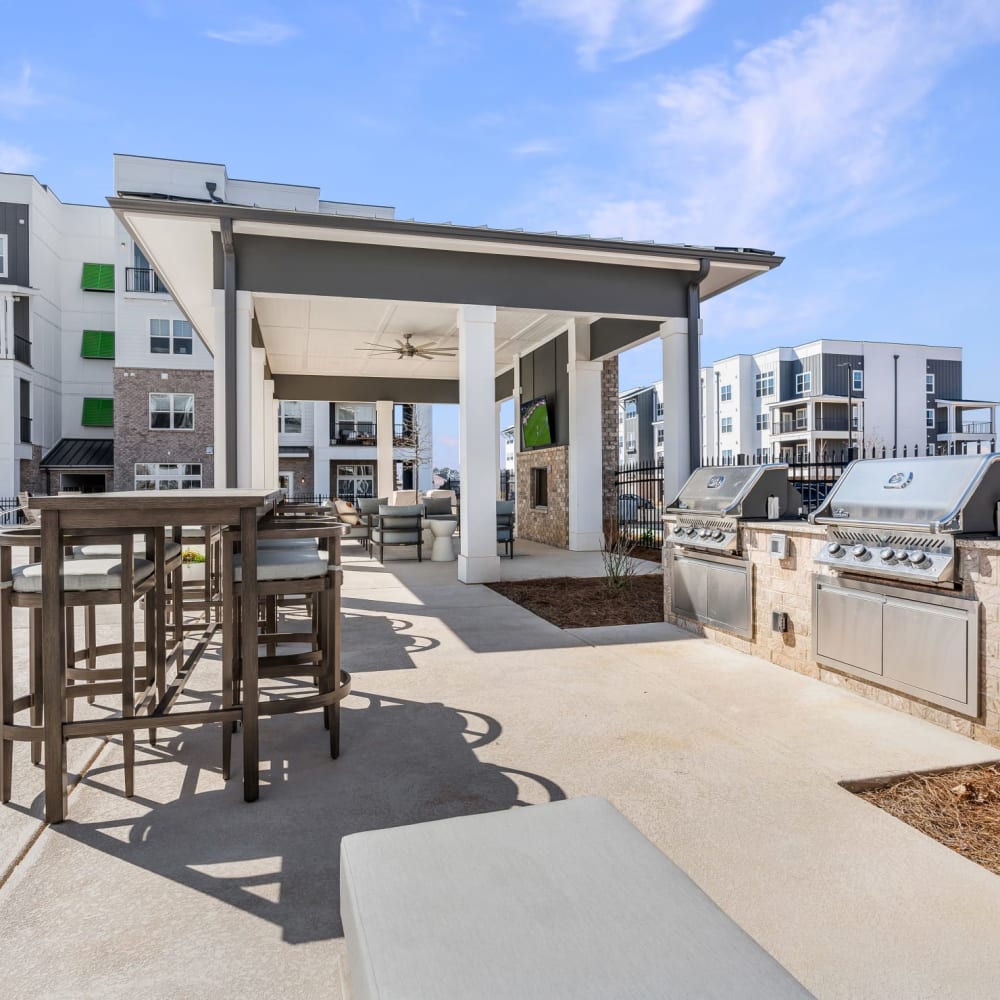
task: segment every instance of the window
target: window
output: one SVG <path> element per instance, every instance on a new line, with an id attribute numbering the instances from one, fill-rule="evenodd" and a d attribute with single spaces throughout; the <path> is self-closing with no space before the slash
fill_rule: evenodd
<path id="1" fill-rule="evenodd" d="M 343 463 L 336 465 L 335 488 L 337 498 L 353 502 L 360 498 L 370 498 L 376 495 L 374 490 L 375 482 L 374 465 L 370 463 Z M 392 483 L 388 483 L 384 487 L 386 494 L 390 491 Z"/>
<path id="2" fill-rule="evenodd" d="M 734 454 L 732 450 L 723 450 L 721 453 L 722 464 L 732 464 L 733 460 Z"/>
<path id="3" fill-rule="evenodd" d="M 133 244 L 133 267 L 126 267 L 126 292 L 133 292 L 166 294 L 168 290 L 151 267 L 149 262 L 138 245 Z"/>
<path id="4" fill-rule="evenodd" d="M 302 432 L 302 402 L 285 400 L 279 402 L 278 420 L 280 433 L 291 434 L 297 434 Z"/>
<path id="5" fill-rule="evenodd" d="M 722 417 L 720 423 L 720 433 L 732 433 L 733 429 L 733 417 Z"/>
<path id="6" fill-rule="evenodd" d="M 756 414 L 756 430 L 767 430 L 769 426 L 769 417 L 767 413 Z"/>
<path id="7" fill-rule="evenodd" d="M 81 423 L 87 427 L 113 427 L 114 398 L 84 398 Z"/>
<path id="8" fill-rule="evenodd" d="M 859 393 L 863 391 L 863 370 L 852 370 L 851 374 L 852 384 L 852 392 Z"/>
<path id="9" fill-rule="evenodd" d="M 84 263 L 82 272 L 81 287 L 84 290 L 106 292 L 114 292 L 115 287 L 114 278 L 114 264 Z"/>
<path id="10" fill-rule="evenodd" d="M 808 412 L 806 408 L 801 408 L 794 411 L 794 430 L 804 430 L 808 429 Z"/>
<path id="11" fill-rule="evenodd" d="M 547 497 L 548 467 L 531 468 L 531 507 L 536 508 L 547 509 Z"/>
<path id="12" fill-rule="evenodd" d="M 193 328 L 187 320 L 176 320 L 172 321 L 164 319 L 150 319 L 150 352 L 156 354 L 192 355 L 193 351 Z"/>
<path id="13" fill-rule="evenodd" d="M 796 395 L 801 395 L 811 391 L 811 372 L 802 372 L 795 375 L 795 391 Z"/>
<path id="14" fill-rule="evenodd" d="M 31 418 L 30 414 L 31 392 L 31 383 L 25 379 L 19 379 L 19 406 L 20 428 L 20 442 L 31 444 Z"/>
<path id="15" fill-rule="evenodd" d="M 637 451 L 637 446 L 636 439 L 633 435 L 629 435 L 626 439 L 626 454 L 635 454 Z"/>
<path id="16" fill-rule="evenodd" d="M 927 427 L 931 428 L 935 427 L 936 423 L 936 411 L 933 409 L 926 409 L 926 419 Z"/>
<path id="17" fill-rule="evenodd" d="M 730 401 L 732 398 L 732 384 L 728 384 L 720 387 L 720 401 Z"/>
<path id="18" fill-rule="evenodd" d="M 662 400 L 657 400 L 655 407 L 655 419 L 659 420 L 663 418 L 664 412 L 664 406 Z"/>
<path id="19" fill-rule="evenodd" d="M 854 404 L 852 407 L 851 420 L 851 429 L 855 431 L 860 430 L 860 411 L 858 405 Z"/>
<path id="20" fill-rule="evenodd" d="M 374 445 L 376 441 L 376 413 L 374 404 L 348 404 L 336 403 L 331 406 L 331 443 L 343 445 Z"/>
<path id="21" fill-rule="evenodd" d="M 804 444 L 797 444 L 795 447 L 794 460 L 799 464 L 808 462 L 809 453 L 808 450 L 808 445 Z"/>
<path id="22" fill-rule="evenodd" d="M 657 428 L 657 436 L 656 443 L 663 446 L 665 437 L 665 432 L 663 428 Z"/>
<path id="23" fill-rule="evenodd" d="M 775 373 L 772 371 L 759 373 L 755 375 L 755 393 L 756 397 L 767 397 L 773 395 L 775 391 Z"/>
<path id="24" fill-rule="evenodd" d="M 8 277 L 8 236 L 5 234 L 0 234 L 0 278 L 4 278 Z"/>
<path id="25" fill-rule="evenodd" d="M 82 335 L 81 352 L 81 357 L 91 359 L 115 359 L 115 336 L 114 331 L 84 330 Z"/>
<path id="26" fill-rule="evenodd" d="M 202 488 L 202 465 L 198 463 L 191 464 L 137 463 L 134 467 L 134 484 L 136 490 L 169 490 Z"/>
<path id="27" fill-rule="evenodd" d="M 192 430 L 194 426 L 194 394 L 182 393 L 151 393 L 149 397 L 150 423 L 150 429 L 177 429 Z"/>
<path id="28" fill-rule="evenodd" d="M 929 394 L 935 394 L 935 373 L 926 373 L 926 392 Z"/>
<path id="29" fill-rule="evenodd" d="M 625 417 L 633 417 L 637 416 L 637 401 L 633 398 L 626 401 L 625 406 Z"/>

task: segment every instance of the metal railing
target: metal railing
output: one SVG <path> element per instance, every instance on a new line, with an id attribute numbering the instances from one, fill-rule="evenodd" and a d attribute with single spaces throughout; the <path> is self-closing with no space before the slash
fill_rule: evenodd
<path id="1" fill-rule="evenodd" d="M 988 421 L 984 422 L 962 422 L 960 433 L 969 434 L 994 434 L 994 429 L 992 423 Z"/>
<path id="2" fill-rule="evenodd" d="M 169 294 L 167 287 L 152 268 L 127 267 L 125 271 L 126 279 L 126 292 Z"/>
<path id="3" fill-rule="evenodd" d="M 394 447 L 411 447 L 414 443 L 414 430 L 412 425 L 405 424 L 394 424 L 393 431 L 393 441 Z"/>
<path id="4" fill-rule="evenodd" d="M 15 360 L 29 366 L 31 365 L 31 342 L 28 338 L 17 335 L 14 336 L 14 356 Z"/>
<path id="5" fill-rule="evenodd" d="M 340 445 L 374 446 L 376 442 L 376 422 L 339 421 L 334 423 L 332 428 L 331 445 L 335 446 Z"/>
<path id="6" fill-rule="evenodd" d="M 618 533 L 639 545 L 656 548 L 663 542 L 662 516 L 664 503 L 663 490 L 663 460 L 654 462 L 630 463 L 618 467 L 615 474 L 615 487 L 616 503 L 614 516 Z"/>
<path id="7" fill-rule="evenodd" d="M 9 526 L 17 524 L 24 523 L 24 517 L 22 513 L 19 499 L 16 497 L 0 497 L 0 526 Z"/>

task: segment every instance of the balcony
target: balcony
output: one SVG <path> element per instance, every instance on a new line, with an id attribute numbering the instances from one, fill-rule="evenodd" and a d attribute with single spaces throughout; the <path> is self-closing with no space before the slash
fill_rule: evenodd
<path id="1" fill-rule="evenodd" d="M 168 290 L 154 270 L 147 268 L 126 267 L 126 291 L 131 292 L 161 294 L 169 294 Z"/>
<path id="2" fill-rule="evenodd" d="M 331 439 L 331 446 L 376 446 L 376 422 L 340 421 L 333 424 Z"/>
<path id="3" fill-rule="evenodd" d="M 29 366 L 31 365 L 31 343 L 29 339 L 21 336 L 15 335 L 14 340 L 14 356 L 15 360 Z"/>
<path id="4" fill-rule="evenodd" d="M 855 418 L 853 422 L 854 427 L 849 427 L 849 422 L 847 416 L 817 416 L 815 423 L 815 430 L 820 431 L 839 431 L 858 430 L 858 422 Z"/>
<path id="5" fill-rule="evenodd" d="M 414 428 L 408 424 L 395 424 L 393 431 L 393 443 L 394 447 L 414 447 Z"/>
<path id="6" fill-rule="evenodd" d="M 962 422 L 960 433 L 972 435 L 991 435 L 994 429 L 991 422 L 987 421 L 983 422 Z"/>

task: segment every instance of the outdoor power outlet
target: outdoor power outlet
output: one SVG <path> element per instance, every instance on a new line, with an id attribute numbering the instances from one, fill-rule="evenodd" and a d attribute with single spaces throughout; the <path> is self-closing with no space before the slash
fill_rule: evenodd
<path id="1" fill-rule="evenodd" d="M 772 631 L 783 633 L 788 632 L 788 622 L 787 613 L 776 611 L 772 611 Z"/>

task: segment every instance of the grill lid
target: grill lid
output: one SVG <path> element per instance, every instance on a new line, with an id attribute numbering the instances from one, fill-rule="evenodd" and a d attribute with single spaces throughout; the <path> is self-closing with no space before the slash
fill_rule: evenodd
<path id="1" fill-rule="evenodd" d="M 685 511 L 722 514 L 740 517 L 766 517 L 766 502 L 768 495 L 778 496 L 782 515 L 791 509 L 793 500 L 797 501 L 799 496 L 792 497 L 788 482 L 788 466 L 780 464 L 771 465 L 702 467 L 694 471 L 668 510 L 674 513 Z"/>
<path id="2" fill-rule="evenodd" d="M 810 517 L 814 523 L 833 523 L 906 526 L 923 530 L 954 532 L 988 532 L 996 530 L 995 508 L 1000 496 L 1000 454 L 856 460 L 850 464 L 823 503 Z"/>

